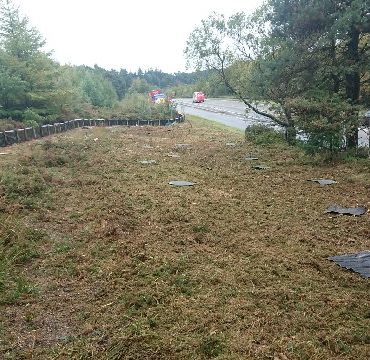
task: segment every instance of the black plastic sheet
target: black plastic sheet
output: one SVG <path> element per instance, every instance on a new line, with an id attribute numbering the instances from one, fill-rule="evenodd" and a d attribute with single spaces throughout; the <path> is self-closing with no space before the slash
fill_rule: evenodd
<path id="1" fill-rule="evenodd" d="M 185 143 L 178 143 L 180 144 L 176 144 L 176 148 L 181 148 L 182 150 L 182 148 L 186 149 L 187 148 L 191 148 L 191 144 Z"/>
<path id="2" fill-rule="evenodd" d="M 331 185 L 337 183 L 335 180 L 329 179 L 311 179 L 308 181 L 316 182 L 323 186 L 327 185 Z"/>
<path id="3" fill-rule="evenodd" d="M 267 166 L 262 164 L 258 164 L 260 165 L 256 165 L 252 166 L 253 169 L 262 170 L 270 169 L 271 168 Z"/>
<path id="4" fill-rule="evenodd" d="M 139 162 L 142 164 L 148 165 L 152 164 L 156 164 L 157 163 L 156 160 L 143 160 Z"/>
<path id="5" fill-rule="evenodd" d="M 175 181 L 170 181 L 169 184 L 175 186 L 192 186 L 196 184 L 194 183 L 189 181 L 177 180 L 173 180 Z"/>
<path id="6" fill-rule="evenodd" d="M 365 278 L 370 278 L 370 251 L 364 251 L 358 253 L 341 255 L 328 257 L 328 260 L 335 262 L 338 265 L 342 267 L 360 274 Z"/>
<path id="7" fill-rule="evenodd" d="M 333 213 L 349 215 L 358 216 L 364 215 L 367 211 L 367 208 L 365 207 L 356 207 L 346 208 L 335 204 L 330 206 L 326 209 L 326 213 Z"/>

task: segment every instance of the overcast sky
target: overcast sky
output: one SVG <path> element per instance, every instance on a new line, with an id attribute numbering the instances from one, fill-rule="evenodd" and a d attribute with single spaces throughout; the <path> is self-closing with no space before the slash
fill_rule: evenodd
<path id="1" fill-rule="evenodd" d="M 188 36 L 197 25 L 213 11 L 227 15 L 240 11 L 251 12 L 257 7 L 262 4 L 263 0 L 159 0 L 153 1 L 143 0 L 13 0 L 19 7 L 22 14 L 28 17 L 32 26 L 36 27 L 47 41 L 47 49 L 54 49 L 53 58 L 62 64 L 80 65 L 84 64 L 91 66 L 95 64 L 107 69 L 125 69 L 136 73 L 139 67 L 143 70 L 154 68 L 170 73 L 185 71 L 185 61 L 183 53 Z"/>

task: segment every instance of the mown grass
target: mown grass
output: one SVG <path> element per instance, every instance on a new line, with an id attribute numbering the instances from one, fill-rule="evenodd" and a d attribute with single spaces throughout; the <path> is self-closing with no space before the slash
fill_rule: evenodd
<path id="1" fill-rule="evenodd" d="M 29 281 L 25 267 L 35 258 L 40 257 L 39 248 L 40 244 L 43 239 L 44 233 L 38 230 L 26 227 L 19 221 L 10 216 L 0 214 L 0 305 L 13 304 L 17 302 L 24 294 L 31 294 L 37 291 L 37 287 Z"/>
<path id="2" fill-rule="evenodd" d="M 333 203 L 370 206 L 370 167 L 368 162 L 318 163 L 298 150 L 279 143 L 262 146 L 244 140 L 243 134 L 196 118 L 190 118 L 190 122 L 170 127 L 122 127 L 82 129 L 10 148 L 12 154 L 0 158 L 0 190 L 2 265 L 2 270 L 1 335 L 0 352 L 5 359 L 35 358 L 42 359 L 368 359 L 370 345 L 369 282 L 358 275 L 342 269 L 327 260 L 327 256 L 369 249 L 369 214 L 359 217 L 332 216 L 324 213 L 325 208 Z M 306 180 L 319 177 L 335 178 L 339 183 L 323 188 Z M 258 161 L 269 166 L 269 170 L 254 170 L 245 158 L 251 154 L 260 157 Z M 178 188 L 167 185 L 170 180 L 188 180 L 196 183 L 194 187 Z M 141 160 L 155 159 L 157 164 L 140 164 Z M 19 276 L 26 286 L 16 285 Z M 176 144 L 191 144 L 187 148 Z"/>

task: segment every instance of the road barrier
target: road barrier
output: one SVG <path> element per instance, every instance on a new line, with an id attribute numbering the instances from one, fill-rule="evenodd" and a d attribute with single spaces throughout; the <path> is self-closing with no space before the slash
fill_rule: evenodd
<path id="1" fill-rule="evenodd" d="M 158 120 L 134 120 L 112 119 L 76 119 L 63 122 L 59 122 L 52 124 L 41 125 L 37 127 L 29 127 L 21 129 L 5 130 L 7 131 L 0 132 L 0 147 L 3 147 L 15 144 L 56 134 L 77 128 L 87 126 L 161 126 L 165 126 L 184 121 L 185 119 L 184 115 L 180 114 L 174 119 Z"/>

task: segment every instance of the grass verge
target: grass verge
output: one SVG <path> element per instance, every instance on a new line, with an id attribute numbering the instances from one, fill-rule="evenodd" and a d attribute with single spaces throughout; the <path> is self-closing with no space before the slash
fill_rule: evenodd
<path id="1" fill-rule="evenodd" d="M 325 259 L 329 256 L 369 249 L 369 214 L 360 217 L 332 216 L 324 212 L 332 202 L 345 206 L 370 205 L 370 167 L 368 162 L 353 162 L 314 164 L 299 150 L 278 143 L 273 146 L 260 146 L 244 139 L 244 134 L 191 116 L 190 122 L 168 127 L 120 127 L 81 129 L 9 148 L 11 154 L 0 158 L 1 255 L 0 259 L 1 323 L 0 353 L 4 359 L 34 358 L 45 359 L 367 359 L 370 342 L 369 283 L 358 275 L 342 269 Z M 336 179 L 338 183 L 328 188 L 306 180 L 319 177 Z M 252 154 L 269 167 L 265 170 L 252 169 L 254 162 L 244 159 Z M 173 180 L 187 180 L 197 183 L 191 187 L 172 187 L 167 183 Z M 143 165 L 141 160 L 157 160 Z"/>

